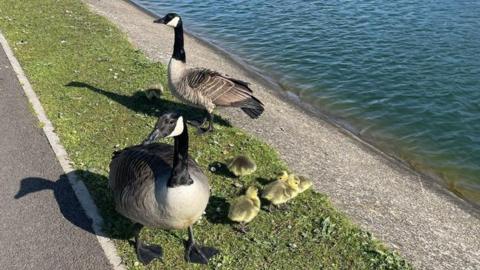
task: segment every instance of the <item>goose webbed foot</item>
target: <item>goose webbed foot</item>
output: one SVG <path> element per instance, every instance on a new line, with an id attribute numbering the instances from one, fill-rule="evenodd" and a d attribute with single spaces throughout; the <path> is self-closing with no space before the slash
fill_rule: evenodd
<path id="1" fill-rule="evenodd" d="M 193 231 L 190 225 L 188 232 L 189 230 L 189 238 L 186 244 L 185 257 L 186 261 L 192 263 L 204 264 L 208 264 L 209 259 L 219 253 L 219 250 L 216 249 L 212 247 L 206 247 L 197 245 L 194 240 L 193 235 Z"/>
<path id="2" fill-rule="evenodd" d="M 186 122 L 192 126 L 199 128 L 200 128 L 206 123 L 207 119 L 206 117 L 201 120 L 186 120 L 188 121 Z"/>
<path id="3" fill-rule="evenodd" d="M 163 255 L 163 251 L 161 247 L 157 245 L 147 245 L 143 243 L 139 240 L 136 244 L 136 252 L 138 261 L 140 262 L 144 265 L 148 265 L 152 261 L 155 259 L 161 259 Z"/>
<path id="4" fill-rule="evenodd" d="M 208 117 L 205 117 L 204 119 L 200 121 L 196 120 L 189 120 L 186 122 L 192 126 L 197 128 L 197 135 L 203 135 L 205 134 L 213 131 L 213 124 L 209 122 L 209 124 L 206 128 L 202 127 L 207 123 Z"/>
<path id="5" fill-rule="evenodd" d="M 213 132 L 214 128 L 213 130 L 213 125 L 210 125 L 206 128 L 198 127 L 197 131 L 197 135 L 204 135 L 208 133 Z"/>
<path id="6" fill-rule="evenodd" d="M 206 247 L 200 246 L 194 243 L 187 243 L 187 248 L 185 256 L 186 260 L 191 263 L 206 264 L 208 264 L 209 259 L 219 253 L 220 252 L 216 249 L 212 247 Z"/>
<path id="7" fill-rule="evenodd" d="M 208 133 L 213 132 L 214 128 L 213 123 L 213 115 L 210 113 L 208 113 L 203 124 L 205 123 L 208 118 L 208 124 L 207 128 L 201 128 L 203 127 L 199 126 L 197 132 L 198 135 L 202 135 Z"/>
<path id="8" fill-rule="evenodd" d="M 140 233 L 142 228 L 143 228 L 143 225 L 136 223 L 134 226 L 134 231 L 135 249 L 137 256 L 138 261 L 145 265 L 149 264 L 150 263 L 155 259 L 161 259 L 163 255 L 163 251 L 161 247 L 157 245 L 147 245 L 142 242 L 139 238 Z"/>

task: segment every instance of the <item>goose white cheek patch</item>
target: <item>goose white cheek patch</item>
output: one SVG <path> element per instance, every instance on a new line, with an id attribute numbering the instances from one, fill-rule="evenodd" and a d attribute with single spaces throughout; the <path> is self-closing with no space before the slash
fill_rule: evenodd
<path id="1" fill-rule="evenodd" d="M 177 26 L 179 21 L 179 17 L 176 17 L 174 18 L 167 23 L 166 25 L 170 26 L 175 27 Z"/>
<path id="2" fill-rule="evenodd" d="M 181 115 L 177 120 L 176 125 L 174 129 L 171 134 L 170 134 L 166 137 L 174 137 L 179 135 L 183 133 L 184 127 L 183 118 Z"/>

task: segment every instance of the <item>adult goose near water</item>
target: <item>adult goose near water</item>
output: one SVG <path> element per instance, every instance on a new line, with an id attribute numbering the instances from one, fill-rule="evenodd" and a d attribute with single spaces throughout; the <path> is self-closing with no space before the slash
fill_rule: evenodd
<path id="1" fill-rule="evenodd" d="M 153 21 L 156 23 L 162 23 L 174 28 L 175 35 L 173 53 L 168 66 L 168 74 L 169 86 L 174 96 L 183 102 L 206 110 L 206 117 L 200 122 L 191 122 L 199 128 L 199 134 L 213 130 L 213 111 L 216 106 L 227 107 L 239 107 L 252 119 L 258 118 L 264 112 L 264 106 L 262 102 L 253 96 L 253 91 L 249 88 L 248 83 L 219 73 L 215 71 L 203 68 L 195 68 L 187 69 L 186 64 L 186 57 L 184 47 L 184 42 L 183 25 L 181 17 L 174 13 L 169 13 L 164 17 Z M 205 129 L 201 128 L 205 123 L 208 119 L 208 127 Z"/>
<path id="2" fill-rule="evenodd" d="M 206 208 L 210 196 L 210 192 L 208 180 L 196 163 L 188 154 L 188 132 L 182 116 L 174 113 L 168 113 L 159 117 L 154 129 L 143 144 L 130 147 L 114 153 L 110 166 L 109 185 L 113 192 L 116 209 L 119 213 L 135 222 L 135 247 L 138 260 L 144 264 L 149 264 L 153 259 L 162 257 L 162 247 L 143 244 L 139 238 L 139 233 L 144 226 L 166 229 L 183 229 L 188 228 L 189 236 L 185 254 L 186 260 L 190 262 L 206 264 L 209 258 L 219 252 L 214 248 L 198 246 L 194 240 L 192 225 L 200 218 Z M 158 137 L 174 137 L 174 145 L 154 143 Z"/>

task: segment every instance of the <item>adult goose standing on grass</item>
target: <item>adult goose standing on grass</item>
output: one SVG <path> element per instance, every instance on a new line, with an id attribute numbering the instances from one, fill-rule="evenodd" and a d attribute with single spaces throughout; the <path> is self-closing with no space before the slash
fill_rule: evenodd
<path id="1" fill-rule="evenodd" d="M 109 186 L 113 192 L 116 209 L 119 213 L 135 222 L 135 247 L 138 260 L 144 264 L 150 263 L 153 259 L 162 257 L 162 249 L 158 246 L 144 244 L 139 238 L 140 230 L 145 226 L 166 229 L 183 229 L 188 228 L 189 236 L 186 248 L 185 257 L 188 262 L 207 264 L 209 258 L 219 252 L 214 248 L 198 246 L 194 240 L 192 225 L 200 218 L 206 208 L 210 194 L 208 179 L 195 162 L 188 154 L 188 132 L 182 116 L 174 113 L 168 113 L 159 117 L 154 129 L 143 144 L 129 147 L 114 153 L 110 165 Z M 174 137 L 174 145 L 153 142 L 159 137 Z"/>
<path id="2" fill-rule="evenodd" d="M 155 20 L 154 23 L 162 23 L 174 28 L 175 35 L 173 53 L 168 66 L 168 74 L 169 86 L 174 96 L 183 102 L 206 110 L 206 117 L 201 121 L 190 121 L 193 125 L 197 126 L 200 134 L 206 132 L 213 131 L 213 111 L 216 106 L 227 107 L 239 107 L 252 119 L 258 118 L 264 112 L 264 106 L 262 102 L 253 96 L 253 92 L 246 82 L 223 75 L 215 71 L 203 68 L 195 68 L 187 69 L 186 64 L 186 57 L 184 49 L 184 41 L 183 26 L 181 17 L 174 13 L 169 13 L 165 17 Z M 206 129 L 202 127 L 208 119 L 208 126 Z"/>

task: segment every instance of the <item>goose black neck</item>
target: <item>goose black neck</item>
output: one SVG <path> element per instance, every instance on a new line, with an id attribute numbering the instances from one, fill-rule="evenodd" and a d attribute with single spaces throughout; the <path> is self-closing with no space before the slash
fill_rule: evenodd
<path id="1" fill-rule="evenodd" d="M 175 59 L 181 61 L 185 63 L 186 62 L 186 58 L 184 48 L 184 37 L 182 21 L 180 20 L 177 25 L 174 29 L 175 37 L 174 44 L 174 48 L 172 56 Z"/>
<path id="2" fill-rule="evenodd" d="M 171 175 L 169 180 L 167 184 L 169 188 L 183 185 L 189 185 L 193 183 L 188 171 L 188 134 L 187 127 L 184 122 L 184 128 L 182 133 L 174 138 L 174 145 L 173 166 Z"/>

